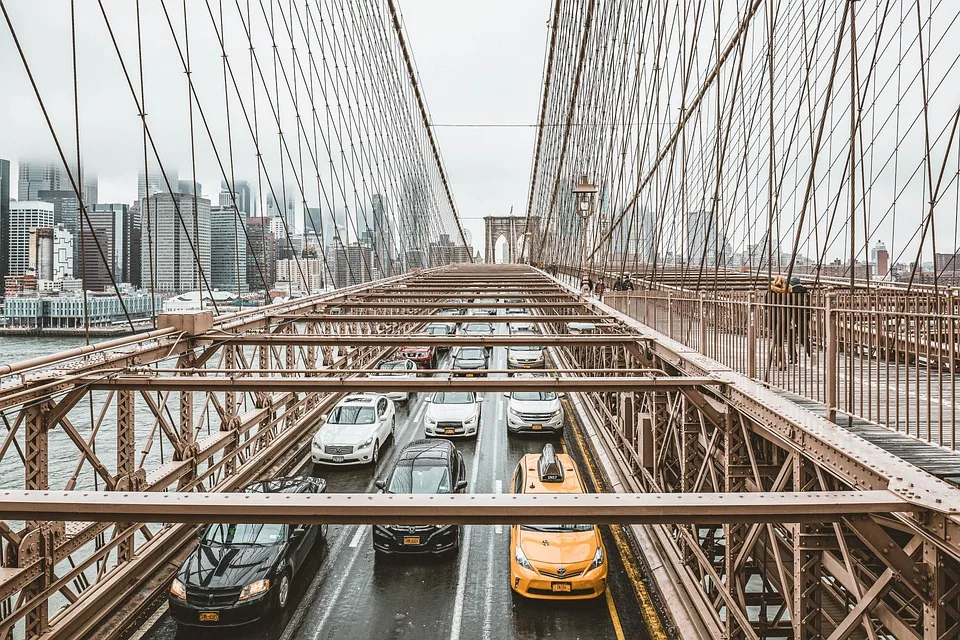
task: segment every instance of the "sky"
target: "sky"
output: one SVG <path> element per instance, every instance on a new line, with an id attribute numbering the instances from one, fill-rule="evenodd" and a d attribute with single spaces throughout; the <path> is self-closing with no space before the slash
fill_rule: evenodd
<path id="1" fill-rule="evenodd" d="M 399 0 L 398 4 L 429 110 L 435 124 L 537 124 L 550 5 L 548 0 L 488 0 L 482 3 L 427 0 Z M 99 173 L 101 202 L 131 202 L 136 199 L 137 173 L 142 164 L 141 130 L 136 110 L 96 1 L 78 0 L 77 6 L 81 139 L 85 165 Z M 483 215 L 524 215 L 536 128 L 532 126 L 501 128 L 479 127 L 436 127 L 435 132 L 459 212 L 477 250 L 483 251 Z M 65 152 L 71 157 L 75 150 L 69 4 L 64 0 L 4 0 Z M 157 131 L 165 132 L 157 141 L 163 157 L 182 157 L 179 179 L 190 179 L 188 143 L 184 138 L 186 111 L 182 72 L 157 0 L 142 1 L 146 28 L 144 34 L 147 115 Z M 0 156 L 14 161 L 21 157 L 56 157 L 56 150 L 5 22 L 0 25 Z M 217 42 L 205 37 L 191 40 L 195 83 L 210 111 L 216 109 L 221 69 Z M 127 0 L 105 0 L 105 4 L 136 85 L 136 43 L 134 3 Z M 220 177 L 217 165 L 209 157 L 198 160 L 197 179 L 203 186 L 203 195 L 215 201 Z M 191 31 L 201 27 L 203 5 L 197 2 Z M 197 121 L 197 139 L 204 137 Z"/>

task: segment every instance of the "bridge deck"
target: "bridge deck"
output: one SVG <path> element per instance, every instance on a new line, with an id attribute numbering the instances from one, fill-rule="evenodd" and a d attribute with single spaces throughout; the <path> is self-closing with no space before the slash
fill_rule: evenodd
<path id="1" fill-rule="evenodd" d="M 960 485 L 960 453 L 918 439 L 857 417 L 840 416 L 837 421 L 839 426 L 855 434 L 886 451 L 943 480 Z M 822 417 L 826 415 L 826 408 L 824 404 L 787 391 L 778 391 L 779 395 Z"/>

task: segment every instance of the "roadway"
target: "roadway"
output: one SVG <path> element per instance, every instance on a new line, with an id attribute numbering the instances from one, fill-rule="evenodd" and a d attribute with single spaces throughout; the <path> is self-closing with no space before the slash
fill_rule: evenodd
<path id="1" fill-rule="evenodd" d="M 218 630 L 180 629 L 165 612 L 141 636 L 148 640 L 215 638 L 243 640 L 321 640 L 347 638 L 467 640 L 495 638 L 614 639 L 649 637 L 642 621 L 634 586 L 624 566 L 623 550 L 605 526 L 602 531 L 609 564 L 609 595 L 590 601 L 569 602 L 531 601 L 514 597 L 509 587 L 509 527 L 491 525 L 466 527 L 457 558 L 375 558 L 369 526 L 330 526 L 325 540 L 319 539 L 294 580 L 291 604 L 283 614 L 245 628 Z M 468 491 L 478 493 L 508 492 L 512 473 L 522 454 L 540 451 L 549 438 L 508 437 L 506 430 L 506 399 L 502 393 L 485 393 L 479 438 L 453 441 L 464 457 L 470 482 Z M 373 492 L 375 479 L 387 476 L 402 445 L 423 436 L 424 394 L 416 394 L 405 406 L 398 404 L 396 440 L 383 450 L 376 474 L 368 467 L 333 468 L 308 465 L 303 471 L 327 479 L 327 492 Z M 571 433 L 568 407 L 566 437 L 554 445 L 565 447 L 576 459 L 589 486 L 593 483 L 576 440 Z M 494 347 L 489 367 L 506 369 L 506 348 Z M 498 324 L 496 331 L 505 332 L 508 327 Z M 445 356 L 443 366 L 449 366 L 450 355 Z"/>

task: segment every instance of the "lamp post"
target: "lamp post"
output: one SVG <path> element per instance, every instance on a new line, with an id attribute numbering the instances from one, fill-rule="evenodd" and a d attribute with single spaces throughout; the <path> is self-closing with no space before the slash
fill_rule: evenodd
<path id="1" fill-rule="evenodd" d="M 573 191 L 576 201 L 576 212 L 583 222 L 581 266 L 581 282 L 583 283 L 586 279 L 587 234 L 588 228 L 588 221 L 593 213 L 594 197 L 598 190 L 597 186 L 588 182 L 588 177 L 584 174 L 580 180 L 579 184 L 574 187 Z"/>

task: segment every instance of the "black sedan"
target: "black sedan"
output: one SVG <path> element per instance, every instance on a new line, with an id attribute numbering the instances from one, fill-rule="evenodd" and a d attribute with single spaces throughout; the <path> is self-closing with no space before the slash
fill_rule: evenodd
<path id="1" fill-rule="evenodd" d="M 295 573 L 302 565 L 321 530 L 321 526 L 274 524 L 211 524 L 201 530 L 199 544 L 182 565 L 171 585 L 168 596 L 170 614 L 179 624 L 194 626 L 232 626 L 253 622 L 273 612 L 283 610 L 289 603 L 291 582 Z M 295 477 L 256 482 L 244 488 L 245 493 L 320 493 L 325 491 L 326 481 L 317 478 Z"/>
<path id="2" fill-rule="evenodd" d="M 413 441 L 402 449 L 388 480 L 378 480 L 376 485 L 381 491 L 394 494 L 434 494 L 463 493 L 467 487 L 466 470 L 462 455 L 451 442 L 444 440 L 423 440 Z M 456 551 L 459 547 L 461 528 L 457 525 L 373 525 L 373 545 L 377 555 L 392 554 L 440 554 Z"/>

